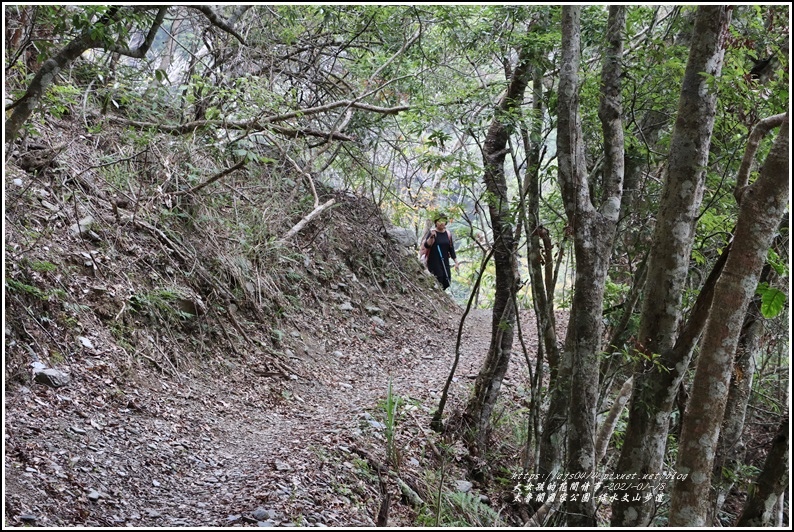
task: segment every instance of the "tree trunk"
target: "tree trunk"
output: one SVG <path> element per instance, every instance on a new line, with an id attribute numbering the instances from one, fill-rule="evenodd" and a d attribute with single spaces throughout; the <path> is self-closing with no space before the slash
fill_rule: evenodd
<path id="1" fill-rule="evenodd" d="M 599 110 L 604 135 L 605 161 L 603 196 L 600 209 L 596 208 L 590 195 L 578 97 L 579 86 L 578 75 L 580 56 L 580 6 L 562 6 L 562 63 L 560 73 L 558 138 L 559 177 L 569 225 L 573 228 L 576 269 L 571 321 L 568 326 L 566 348 L 571 358 L 571 386 L 568 398 L 569 425 L 568 429 L 566 473 L 591 479 L 595 472 L 596 411 L 599 387 L 599 355 L 601 351 L 603 330 L 602 309 L 604 291 L 622 195 L 624 148 L 620 87 L 622 36 L 625 18 L 625 6 L 610 6 L 607 34 L 607 47 L 602 74 L 602 98 Z M 568 526 L 595 526 L 595 500 L 591 495 L 566 503 Z"/>
<path id="2" fill-rule="evenodd" d="M 714 489 L 716 493 L 716 501 L 709 522 L 716 524 L 715 517 L 720 511 L 734 483 L 731 479 L 722 475 L 725 469 L 735 473 L 739 464 L 744 461 L 745 451 L 743 436 L 747 407 L 750 398 L 756 367 L 756 355 L 761 347 L 764 324 L 761 318 L 760 309 L 761 297 L 756 295 L 748 307 L 741 332 L 738 346 L 734 359 L 734 365 L 724 418 L 721 427 L 717 453 L 712 474 Z M 767 264 L 764 268 L 759 282 L 769 282 L 773 269 Z"/>
<path id="3" fill-rule="evenodd" d="M 113 49 L 124 55 L 135 57 L 143 57 L 147 53 L 164 18 L 168 8 L 167 6 L 160 6 L 146 37 L 142 44 L 135 50 L 121 49 L 104 45 L 101 36 L 97 36 L 95 30 L 103 25 L 107 26 L 120 19 L 124 12 L 117 7 L 110 8 L 97 24 L 95 28 L 86 31 L 45 62 L 30 83 L 26 92 L 20 100 L 15 102 L 12 114 L 6 121 L 4 130 L 7 142 L 12 142 L 18 133 L 39 103 L 44 92 L 54 81 L 60 70 L 67 66 L 87 50 L 105 46 L 105 49 Z"/>
<path id="4" fill-rule="evenodd" d="M 756 290 L 760 273 L 786 207 L 789 190 L 789 144 L 788 119 L 786 119 L 761 170 L 757 181 L 746 189 L 743 195 L 733 245 L 722 275 L 717 283 L 710 318 L 703 339 L 689 403 L 684 420 L 676 470 L 687 477 L 675 483 L 671 499 L 670 526 L 705 526 L 709 507 L 712 468 L 722 421 L 725 409 L 733 366 L 733 359 L 746 309 Z"/>
<path id="5" fill-rule="evenodd" d="M 599 430 L 596 442 L 596 463 L 600 463 L 605 457 L 609 442 L 613 434 L 622 413 L 630 397 L 631 391 L 633 387 L 633 377 L 629 377 L 623 384 L 612 405 L 604 421 Z"/>
<path id="6" fill-rule="evenodd" d="M 781 424 L 763 468 L 753 488 L 742 513 L 736 525 L 738 527 L 761 527 L 774 526 L 772 511 L 781 494 L 783 494 L 788 483 L 789 473 L 789 419 L 784 419 Z"/>
<path id="7" fill-rule="evenodd" d="M 542 149 L 542 121 L 539 117 L 543 116 L 543 80 L 544 70 L 536 67 L 533 71 L 533 85 L 532 116 L 537 118 L 533 119 L 531 131 L 522 130 L 525 151 L 527 155 L 527 168 L 522 196 L 526 200 L 521 210 L 527 244 L 528 263 L 533 304 L 539 338 L 537 371 L 534 376 L 530 416 L 532 431 L 528 433 L 527 451 L 523 465 L 527 470 L 540 461 L 534 457 L 539 450 L 540 437 L 541 385 L 543 381 L 543 360 L 545 359 L 549 367 L 551 387 L 555 381 L 560 355 L 557 343 L 556 322 L 554 311 L 553 268 L 552 246 L 548 230 L 541 224 L 540 213 L 540 168 Z M 531 451 L 530 443 L 534 443 L 534 450 Z"/>
<path id="8" fill-rule="evenodd" d="M 530 77 L 529 50 L 522 50 L 507 91 L 488 130 L 483 148 L 484 182 L 488 195 L 489 212 L 494 236 L 494 257 L 496 276 L 491 338 L 488 354 L 475 382 L 474 391 L 467 405 L 464 418 L 468 426 L 465 435 L 472 457 L 482 457 L 487 449 L 487 442 L 490 429 L 490 418 L 498 396 L 502 381 L 509 365 L 513 342 L 516 311 L 513 303 L 518 287 L 518 273 L 504 166 L 509 134 L 512 130 L 510 114 L 520 107 Z"/>
<path id="9" fill-rule="evenodd" d="M 19 101 L 15 102 L 13 111 L 5 123 L 5 134 L 6 142 L 12 142 L 16 137 L 22 127 L 38 105 L 44 92 L 53 82 L 60 71 L 87 50 L 97 46 L 99 41 L 86 34 L 79 37 L 70 43 L 62 50 L 51 58 L 47 59 L 31 81 L 26 92 Z"/>
<path id="10" fill-rule="evenodd" d="M 716 110 L 716 93 L 708 90 L 708 80 L 702 72 L 715 76 L 720 74 L 724 50 L 722 44 L 730 19 L 730 10 L 725 6 L 698 6 L 692 44 L 683 82 L 668 160 L 668 172 L 657 218 L 648 266 L 648 276 L 640 321 L 639 338 L 634 352 L 647 362 L 638 363 L 623 449 L 616 469 L 622 474 L 655 474 L 660 472 L 664 455 L 668 428 L 668 419 L 682 378 L 688 366 L 688 359 L 673 359 L 673 348 L 679 324 L 681 302 L 687 276 L 696 218 L 702 198 L 710 141 Z M 655 510 L 653 504 L 643 502 L 650 493 L 640 492 L 640 502 L 616 500 L 613 506 L 612 526 L 647 526 Z M 670 371 L 659 371 L 648 359 L 654 354 L 661 355 L 661 361 Z M 627 499 L 635 498 L 636 493 L 630 493 Z"/>

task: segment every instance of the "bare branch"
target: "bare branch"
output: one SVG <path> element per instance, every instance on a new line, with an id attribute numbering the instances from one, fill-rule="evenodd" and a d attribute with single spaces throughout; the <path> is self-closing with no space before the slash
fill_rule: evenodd
<path id="1" fill-rule="evenodd" d="M 239 40 L 243 45 L 247 46 L 245 40 L 230 24 L 225 21 L 208 6 L 198 5 L 191 5 L 190 8 L 197 10 L 204 14 L 213 25 L 230 34 Z"/>
<path id="2" fill-rule="evenodd" d="M 318 206 L 310 213 L 302 219 L 277 242 L 284 243 L 300 231 L 310 222 L 316 217 L 335 203 L 335 198 L 332 198 L 322 205 Z"/>
<path id="3" fill-rule="evenodd" d="M 212 127 L 218 127 L 233 130 L 241 130 L 253 132 L 258 132 L 268 130 L 273 131 L 287 138 L 308 137 L 315 137 L 343 141 L 355 141 L 354 137 L 335 132 L 320 131 L 309 128 L 288 128 L 271 124 L 262 124 L 258 118 L 246 121 L 200 120 L 187 122 L 183 124 L 163 124 L 147 121 L 137 121 L 111 116 L 109 120 L 120 124 L 143 129 L 153 129 L 161 132 L 178 135 L 190 133 L 197 130 Z"/>
<path id="4" fill-rule="evenodd" d="M 405 41 L 399 50 L 391 57 L 380 66 L 370 77 L 370 82 L 375 81 L 380 73 L 391 63 L 400 55 L 404 52 L 411 46 L 419 39 L 421 35 L 421 31 L 419 31 L 409 39 Z"/>
<path id="5" fill-rule="evenodd" d="M 139 59 L 144 58 L 148 52 L 160 27 L 168 9 L 168 6 L 161 6 L 159 9 L 154 21 L 144 41 L 137 49 L 133 50 L 127 47 L 113 46 L 107 47 L 107 50 L 113 52 L 126 56 Z"/>
<path id="6" fill-rule="evenodd" d="M 392 107 L 381 107 L 363 103 L 352 100 L 341 100 L 324 105 L 300 110 L 270 117 L 264 120 L 268 122 L 275 122 L 284 121 L 292 118 L 306 116 L 324 112 L 341 107 L 350 107 L 383 114 L 398 114 L 403 111 L 409 110 L 413 107 L 407 105 Z"/>
<path id="7" fill-rule="evenodd" d="M 739 170 L 737 174 L 736 185 L 733 193 L 737 203 L 741 203 L 741 198 L 743 193 L 749 182 L 749 177 L 750 169 L 760 142 L 762 138 L 774 128 L 781 126 L 787 114 L 783 113 L 766 118 L 760 121 L 751 132 Z"/>
<path id="8" fill-rule="evenodd" d="M 175 196 L 179 196 L 182 195 L 191 194 L 215 182 L 229 174 L 235 171 L 244 167 L 247 161 L 243 160 L 235 165 L 220 172 L 208 179 L 202 183 L 188 190 L 184 191 L 180 191 L 172 194 Z"/>
<path id="9" fill-rule="evenodd" d="M 262 125 L 318 114 L 342 107 L 354 108 L 382 114 L 396 114 L 411 109 L 410 105 L 391 107 L 381 107 L 350 100 L 341 100 L 327 104 L 264 118 L 244 121 L 206 120 L 193 121 L 178 125 L 159 124 L 152 122 L 132 121 L 116 118 L 111 119 L 125 124 L 143 128 L 153 128 L 164 132 L 182 134 L 201 128 L 212 126 L 224 127 L 230 129 L 256 129 L 261 130 L 270 129 L 286 136 L 292 137 L 303 136 L 315 136 L 350 141 L 355 139 L 337 132 L 322 132 L 306 128 L 293 129 L 289 128 L 282 128 L 272 125 Z"/>

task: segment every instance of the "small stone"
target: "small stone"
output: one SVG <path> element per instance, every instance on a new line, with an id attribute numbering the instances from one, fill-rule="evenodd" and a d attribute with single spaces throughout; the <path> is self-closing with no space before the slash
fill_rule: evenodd
<path id="1" fill-rule="evenodd" d="M 472 489 L 473 485 L 471 482 L 463 480 L 458 480 L 455 482 L 457 491 L 464 493 L 468 492 Z"/>
<path id="2" fill-rule="evenodd" d="M 285 462 L 277 460 L 276 460 L 274 464 L 276 469 L 280 471 L 287 471 L 292 469 L 290 465 Z"/>
<path id="3" fill-rule="evenodd" d="M 66 374 L 56 369 L 47 369 L 43 370 L 36 370 L 34 376 L 34 381 L 55 388 L 61 387 L 67 385 L 71 378 Z"/>
<path id="4" fill-rule="evenodd" d="M 89 349 L 94 349 L 94 346 L 91 341 L 87 338 L 83 336 L 78 336 L 77 338 L 83 346 Z"/>
<path id="5" fill-rule="evenodd" d="M 58 212 L 60 209 L 60 207 L 45 200 L 41 200 L 41 204 L 46 208 L 54 212 Z"/>
<path id="6" fill-rule="evenodd" d="M 37 516 L 32 514 L 23 514 L 18 517 L 20 521 L 27 523 L 32 523 L 36 521 L 37 520 Z"/>
<path id="7" fill-rule="evenodd" d="M 74 426 L 70 427 L 70 429 L 77 434 L 82 435 L 83 435 L 87 434 L 87 431 L 81 428 Z"/>
<path id="8" fill-rule="evenodd" d="M 347 301 L 340 305 L 339 304 L 339 309 L 345 311 L 350 311 L 354 310 L 354 308 L 351 302 Z"/>
<path id="9" fill-rule="evenodd" d="M 87 496 L 89 500 L 90 500 L 94 502 L 98 501 L 101 496 L 100 492 L 96 490 L 91 490 Z"/>
<path id="10" fill-rule="evenodd" d="M 274 521 L 268 520 L 264 520 L 266 521 L 259 521 L 257 522 L 257 526 L 262 527 L 275 527 L 276 523 Z"/>
<path id="11" fill-rule="evenodd" d="M 259 521 L 270 521 L 274 520 L 277 516 L 276 511 L 271 509 L 267 509 L 260 507 L 252 512 L 252 516 Z"/>
<path id="12" fill-rule="evenodd" d="M 94 221 L 93 217 L 87 216 L 79 220 L 77 224 L 73 224 L 70 228 L 71 233 L 75 236 L 78 236 L 86 234 L 90 231 Z"/>

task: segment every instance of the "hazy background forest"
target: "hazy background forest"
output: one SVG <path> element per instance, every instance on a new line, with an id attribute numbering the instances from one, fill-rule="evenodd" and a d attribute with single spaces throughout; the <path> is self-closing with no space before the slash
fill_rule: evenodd
<path id="1" fill-rule="evenodd" d="M 402 403 L 386 397 L 384 466 L 414 509 L 400 524 L 608 526 L 789 526 L 790 249 L 789 4 L 717 6 L 368 5 L 134 6 L 4 5 L 4 10 L 4 263 L 6 395 L 27 405 L 31 376 L 58 402 L 59 366 L 76 364 L 67 337 L 89 349 L 88 321 L 103 329 L 128 376 L 148 360 L 168 382 L 187 370 L 190 356 L 205 361 L 255 351 L 266 375 L 296 376 L 279 356 L 296 337 L 285 332 L 292 322 L 318 345 L 341 335 L 324 304 L 360 306 L 368 324 L 400 350 L 412 334 L 389 334 L 382 319 L 398 316 L 407 331 L 441 309 L 456 322 L 446 346 L 452 364 L 442 392 L 434 396 L 416 436 L 433 447 L 436 461 L 421 465 L 443 484 L 445 462 L 458 444 L 457 464 L 488 498 L 456 500 L 459 520 L 443 521 L 440 502 L 414 482 L 407 496 L 392 428 Z M 415 251 L 436 214 L 448 215 L 461 265 L 446 296 L 422 273 Z M 462 345 L 457 323 L 482 308 L 488 310 L 487 337 L 465 397 L 446 405 Z M 6 439 L 6 471 L 32 469 L 31 448 Z M 381 469 L 374 466 L 381 525 L 391 503 Z M 6 504 L 6 524 L 33 522 L 17 502 Z M 504 398 L 508 371 L 521 371 L 521 393 Z M 529 316 L 535 339 L 525 342 L 521 316 Z M 392 311 L 383 317 L 374 297 L 392 300 Z M 79 511 L 61 523 L 87 522 Z M 505 433 L 506 416 L 518 429 Z M 7 434 L 21 429 L 7 420 Z"/>

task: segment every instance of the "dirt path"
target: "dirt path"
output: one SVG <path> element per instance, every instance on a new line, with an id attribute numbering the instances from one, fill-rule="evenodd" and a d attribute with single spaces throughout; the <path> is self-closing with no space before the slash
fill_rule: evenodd
<path id="1" fill-rule="evenodd" d="M 373 526 L 380 499 L 376 481 L 353 450 L 363 449 L 378 460 L 386 460 L 382 402 L 391 378 L 393 393 L 414 406 L 403 413 L 397 435 L 405 469 L 420 474 L 430 456 L 422 440 L 453 361 L 459 316 L 450 316 L 448 324 L 428 337 L 397 320 L 387 322 L 379 334 L 371 325 L 341 324 L 338 331 L 294 332 L 295 345 L 304 345 L 303 352 L 289 359 L 296 373 L 288 380 L 251 373 L 243 361 L 227 364 L 224 378 L 151 379 L 123 387 L 120 379 L 106 374 L 101 363 L 74 373 L 83 375 L 69 387 L 54 389 L 32 384 L 6 396 L 5 524 L 162 527 L 167 526 L 258 526 L 277 525 L 320 526 Z M 461 358 L 446 413 L 464 405 L 490 340 L 490 311 L 478 310 L 469 314 L 462 340 Z M 521 382 L 526 371 L 520 351 L 512 361 L 506 389 Z M 393 501 L 390 525 L 409 524 L 402 506 Z M 535 331 L 528 316 L 522 317 L 526 340 L 534 346 Z"/>

